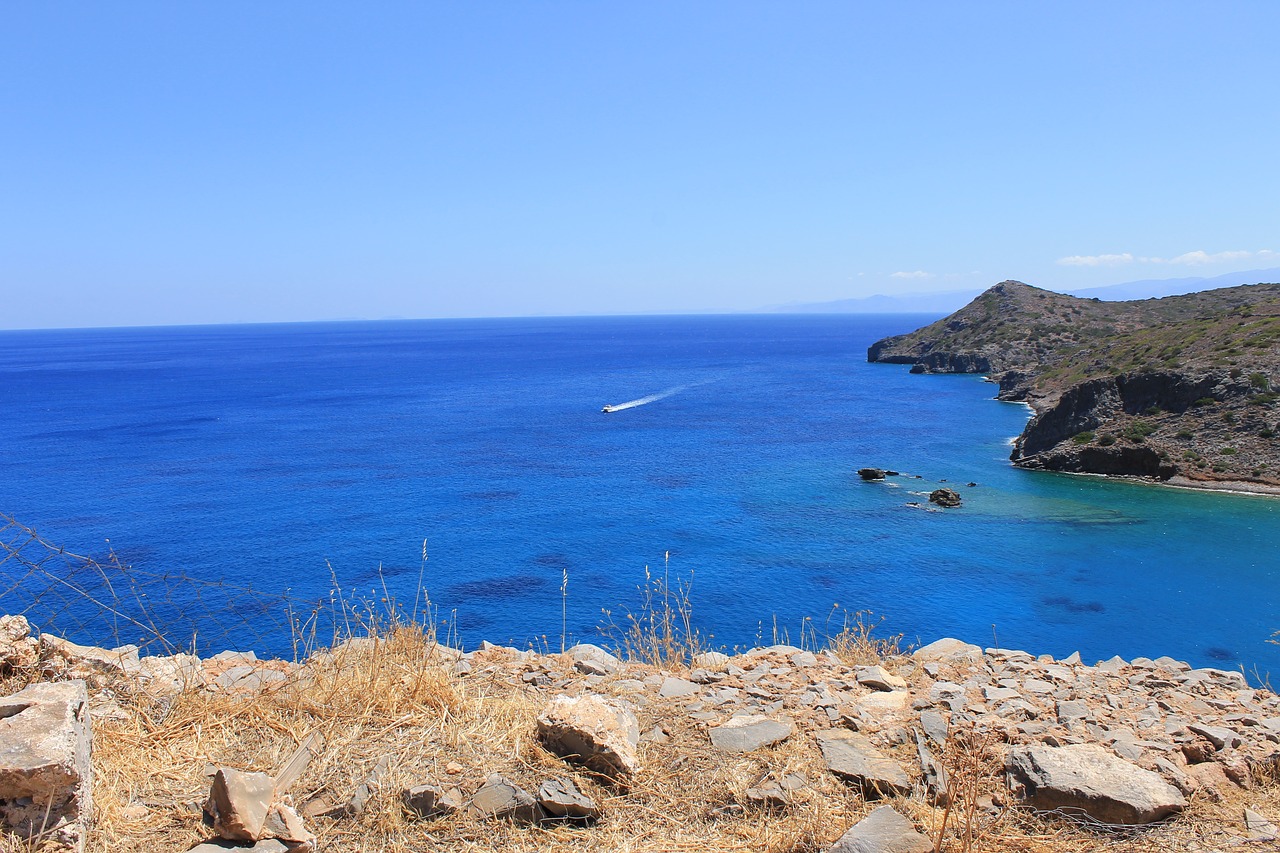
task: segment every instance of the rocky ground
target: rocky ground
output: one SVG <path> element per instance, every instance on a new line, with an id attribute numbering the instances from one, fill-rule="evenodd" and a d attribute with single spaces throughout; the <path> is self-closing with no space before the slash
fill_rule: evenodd
<path id="1" fill-rule="evenodd" d="M 1143 477 L 1195 487 L 1227 487 L 1270 493 L 1280 488 L 1280 396 L 1271 383 L 1280 381 L 1280 284 L 1260 284 L 1161 299 L 1109 303 L 1071 297 L 1009 281 L 994 286 L 958 312 L 922 329 L 876 342 L 868 352 L 869 361 L 911 364 L 913 373 L 983 373 L 1000 385 L 999 398 L 1029 403 L 1036 412 L 1013 448 L 1013 463 L 1026 468 Z"/>
<path id="2" fill-rule="evenodd" d="M 140 658 L 131 646 L 109 651 L 27 636 L 25 619 L 0 620 L 0 754 L 0 809 L 10 849 L 162 850 L 221 849 L 373 851 L 446 850 L 747 851 L 1106 850 L 1223 850 L 1274 843 L 1279 816 L 1280 698 L 1232 672 L 1193 668 L 1171 659 L 1087 663 L 942 640 L 908 654 L 857 635 L 817 652 L 784 645 L 654 664 L 627 661 L 587 644 L 553 655 L 492 646 L 463 654 L 406 628 L 337 644 L 297 662 L 261 661 L 248 653 Z M 41 842 L 25 838 L 39 825 L 48 830 Z"/>

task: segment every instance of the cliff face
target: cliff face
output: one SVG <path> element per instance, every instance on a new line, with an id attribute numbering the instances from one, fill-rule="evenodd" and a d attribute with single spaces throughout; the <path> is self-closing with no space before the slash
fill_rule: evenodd
<path id="1" fill-rule="evenodd" d="M 1042 291 L 1018 282 L 1002 282 L 956 313 L 918 331 L 877 341 L 868 351 L 868 361 L 913 365 L 912 372 L 988 374 L 1000 386 L 999 399 L 1029 403 L 1036 413 L 1015 443 L 1011 458 L 1020 467 L 1195 481 L 1222 480 L 1280 486 L 1280 430 L 1275 409 L 1280 394 L 1272 390 L 1272 377 L 1280 383 L 1280 285 L 1260 284 L 1156 300 L 1104 303 Z"/>

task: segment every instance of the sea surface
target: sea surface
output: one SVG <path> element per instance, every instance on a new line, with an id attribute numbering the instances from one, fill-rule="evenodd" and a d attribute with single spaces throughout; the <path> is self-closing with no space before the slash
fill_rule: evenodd
<path id="1" fill-rule="evenodd" d="M 974 376 L 915 376 L 902 366 L 866 364 L 866 347 L 881 336 L 912 330 L 933 317 L 765 315 L 363 322 L 0 333 L 0 508 L 56 547 L 122 565 L 100 578 L 89 604 L 49 573 L 31 573 L 36 547 L 0 564 L 0 611 L 28 608 L 34 622 L 83 642 L 100 642 L 143 596 L 176 638 L 281 653 L 292 641 L 278 611 L 286 599 L 295 626 L 322 612 L 350 619 L 340 600 L 378 612 L 389 599 L 420 613 L 429 605 L 445 631 L 470 648 L 482 640 L 559 649 L 563 641 L 616 642 L 629 614 L 641 615 L 653 577 L 685 589 L 694 626 L 723 648 L 823 637 L 856 611 L 872 611 L 880 633 L 922 643 L 944 636 L 1062 656 L 1077 650 L 1087 659 L 1164 655 L 1261 676 L 1279 668 L 1276 544 L 1280 539 L 1280 500 L 1015 470 L 1006 457 L 1030 412 L 993 399 L 995 387 Z M 946 482 L 964 496 L 960 509 L 929 512 L 926 492 Z M 855 473 L 863 465 L 911 474 L 866 484 Z"/>

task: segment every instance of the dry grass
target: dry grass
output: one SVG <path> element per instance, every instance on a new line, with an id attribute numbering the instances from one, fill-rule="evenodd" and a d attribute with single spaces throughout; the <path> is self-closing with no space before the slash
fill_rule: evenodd
<path id="1" fill-rule="evenodd" d="M 381 761 L 387 768 L 365 811 L 356 817 L 308 819 L 324 850 L 405 853 L 412 851 L 589 851 L 595 853 L 716 850 L 803 853 L 825 850 L 844 830 L 874 807 L 828 773 L 812 738 L 797 735 L 773 749 L 732 756 L 708 748 L 705 725 L 691 718 L 679 700 L 650 699 L 639 710 L 642 732 L 661 725 L 669 740 L 641 744 L 642 770 L 628 790 L 614 789 L 564 763 L 537 744 L 535 718 L 549 696 L 520 680 L 525 667 L 513 654 L 497 651 L 475 656 L 471 675 L 454 675 L 451 658 L 441 654 L 429 635 L 400 626 L 375 639 L 322 653 L 273 693 L 241 697 L 191 689 L 166 702 L 118 682 L 108 690 L 126 714 L 95 722 L 96 824 L 87 848 L 92 853 L 186 849 L 209 836 L 195 807 L 208 791 L 208 764 L 276 773 L 306 736 L 319 731 L 324 745 L 290 792 L 300 806 L 315 797 L 341 804 Z M 1275 815 L 1280 803 L 1274 782 L 1231 794 L 1226 802 L 1194 801 L 1188 814 L 1170 826 L 1128 835 L 1101 834 L 1065 820 L 1011 808 L 998 768 L 998 739 L 975 737 L 951 745 L 941 754 L 952 781 L 952 810 L 929 804 L 921 794 L 892 803 L 940 840 L 940 851 L 1191 850 L 1193 838 L 1207 841 L 1211 850 L 1239 831 L 1239 814 L 1246 803 Z M 431 821 L 411 819 L 400 807 L 398 792 L 426 780 L 460 787 L 469 794 L 491 773 L 501 773 L 531 791 L 551 777 L 570 777 L 604 808 L 604 817 L 596 826 L 527 827 L 457 815 Z M 797 771 L 812 782 L 785 811 L 767 814 L 744 807 L 746 789 Z M 566 657 L 553 656 L 564 691 L 585 689 Z M 865 660 L 867 633 L 846 650 L 854 659 Z M 595 689 L 626 696 L 615 677 Z M 643 677 L 653 666 L 632 664 L 625 677 Z"/>

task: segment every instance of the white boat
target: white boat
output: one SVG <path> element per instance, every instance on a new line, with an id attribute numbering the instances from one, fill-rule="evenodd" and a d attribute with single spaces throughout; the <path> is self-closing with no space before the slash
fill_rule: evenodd
<path id="1" fill-rule="evenodd" d="M 609 405 L 605 405 L 601 411 L 604 413 L 611 413 L 615 410 L 613 406 Z"/>

